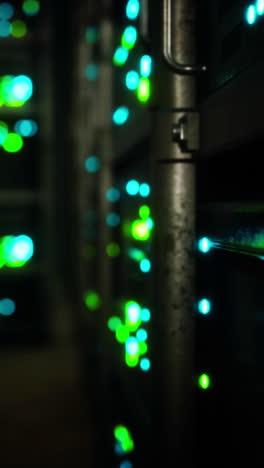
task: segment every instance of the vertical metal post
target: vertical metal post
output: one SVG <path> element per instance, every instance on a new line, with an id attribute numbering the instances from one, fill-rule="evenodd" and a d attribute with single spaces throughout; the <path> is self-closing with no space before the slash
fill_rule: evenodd
<path id="1" fill-rule="evenodd" d="M 160 463 L 170 462 L 171 466 L 193 467 L 193 394 L 194 390 L 193 373 L 194 315 L 193 301 L 194 297 L 194 253 L 195 217 L 195 169 L 192 159 L 192 154 L 172 140 L 172 126 L 178 123 L 180 119 L 186 115 L 186 109 L 193 109 L 196 103 L 196 79 L 193 72 L 198 69 L 183 65 L 177 73 L 167 61 L 171 71 L 163 71 L 162 86 L 160 106 L 162 110 L 157 117 L 156 141 L 155 145 L 158 150 L 156 167 L 157 175 L 156 201 L 157 223 L 157 242 L 159 257 L 157 264 L 158 290 L 158 328 L 161 332 L 157 338 L 160 343 L 159 349 L 160 353 L 158 375 L 160 415 L 159 420 L 159 441 Z M 171 49 L 176 63 L 195 63 L 195 6 L 193 0 L 176 0 L 173 4 L 170 21 Z M 163 16 L 163 29 L 167 27 L 168 16 Z"/>

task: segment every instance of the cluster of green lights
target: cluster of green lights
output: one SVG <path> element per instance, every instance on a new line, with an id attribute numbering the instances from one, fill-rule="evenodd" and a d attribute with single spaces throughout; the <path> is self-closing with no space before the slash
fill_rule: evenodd
<path id="1" fill-rule="evenodd" d="M 117 66 L 123 66 L 126 62 L 128 58 L 129 54 L 129 51 L 133 49 L 136 43 L 138 34 L 137 30 L 134 26 L 130 25 L 125 28 L 125 29 L 122 35 L 121 40 L 121 45 L 118 46 L 114 53 L 113 58 L 113 63 Z"/>
<path id="2" fill-rule="evenodd" d="M 5 151 L 10 153 L 14 153 L 19 151 L 22 149 L 24 142 L 23 143 L 23 138 L 17 133 L 9 132 L 8 130 L 8 126 L 5 122 L 1 121 L 0 122 L 0 147 L 2 146 Z"/>
<path id="3" fill-rule="evenodd" d="M 84 297 L 84 302 L 88 309 L 93 310 L 98 310 L 101 305 L 101 299 L 99 295 L 96 291 L 90 290 L 89 290 L 85 292 Z"/>
<path id="4" fill-rule="evenodd" d="M 32 239 L 28 236 L 24 235 L 14 236 L 5 236 L 0 239 L 0 268 L 5 267 L 16 268 L 24 266 L 31 258 L 34 252 L 34 247 Z"/>
<path id="5" fill-rule="evenodd" d="M 134 442 L 130 432 L 124 425 L 119 425 L 114 428 L 114 435 L 116 442 L 115 447 L 115 451 L 117 455 L 121 456 L 125 454 L 130 453 L 134 450 Z"/>
<path id="6" fill-rule="evenodd" d="M 153 220 L 150 216 L 150 208 L 146 205 L 144 205 L 139 208 L 139 214 L 140 218 L 132 222 L 131 227 L 131 234 L 134 239 L 140 241 L 145 241 L 149 240 L 154 224 Z M 142 259 L 140 262 L 146 266 L 141 268 L 142 271 L 146 272 L 150 270 L 151 266 L 150 262 L 148 260 L 148 268 L 147 265 L 146 259 Z"/>
<path id="7" fill-rule="evenodd" d="M 119 317 L 115 316 L 111 317 L 108 321 L 108 328 L 115 333 L 117 341 L 125 346 L 125 362 L 130 367 L 140 366 L 141 370 L 148 371 L 151 366 L 150 360 L 145 355 L 148 350 L 148 346 L 147 342 L 148 334 L 146 330 L 141 327 L 143 322 L 149 322 L 151 315 L 149 310 L 140 306 L 136 301 L 130 300 L 125 303 L 124 308 L 124 314 L 125 318 L 123 322 Z"/>
<path id="8" fill-rule="evenodd" d="M 5 299 L 0 300 L 0 315 L 5 316 L 9 316 L 13 315 L 16 309 L 16 305 L 14 301 L 8 298 L 3 298 Z"/>
<path id="9" fill-rule="evenodd" d="M 13 76 L 11 75 L 6 75 L 1 77 L 0 78 L 0 107 L 4 105 L 8 107 L 20 107 L 24 105 L 31 97 L 33 92 L 33 87 L 32 80 L 28 76 L 24 75 Z"/>
<path id="10" fill-rule="evenodd" d="M 27 32 L 27 26 L 23 21 L 19 20 L 15 20 L 11 21 L 14 15 L 14 8 L 11 4 L 7 2 L 2 2 L 4 3 L 0 3 L 0 37 L 5 38 L 12 36 L 15 38 L 20 38 L 25 36 Z"/>
<path id="11" fill-rule="evenodd" d="M 152 71 L 152 58 L 148 55 L 144 55 L 140 58 L 139 65 L 139 73 L 135 70 L 129 70 L 126 74 L 125 79 L 125 83 L 127 88 L 132 91 L 136 91 L 137 98 L 141 102 L 146 102 L 149 100 L 151 93 L 151 83 L 149 77 Z"/>
<path id="12" fill-rule="evenodd" d="M 245 16 L 246 22 L 250 25 L 251 25 L 255 24 L 259 17 L 264 15 L 264 0 L 258 0 L 253 4 L 249 5 L 246 10 Z"/>

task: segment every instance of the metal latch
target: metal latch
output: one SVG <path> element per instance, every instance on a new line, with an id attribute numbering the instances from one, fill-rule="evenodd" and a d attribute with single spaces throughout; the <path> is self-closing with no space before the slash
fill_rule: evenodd
<path id="1" fill-rule="evenodd" d="M 198 112 L 190 112 L 179 119 L 177 123 L 172 125 L 172 136 L 173 142 L 178 143 L 180 147 L 183 152 L 194 152 L 200 150 L 200 117 Z"/>

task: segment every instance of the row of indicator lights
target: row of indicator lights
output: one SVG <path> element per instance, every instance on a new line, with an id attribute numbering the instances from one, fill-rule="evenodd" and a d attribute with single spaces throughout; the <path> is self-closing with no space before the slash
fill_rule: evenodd
<path id="1" fill-rule="evenodd" d="M 264 0 L 257 0 L 255 4 L 252 4 L 247 7 L 245 16 L 246 18 L 246 22 L 250 25 L 251 25 L 255 24 L 259 16 L 260 16 L 264 15 Z"/>
<path id="2" fill-rule="evenodd" d="M 208 237 L 203 237 L 199 239 L 198 244 L 198 249 L 201 253 L 206 254 L 211 250 L 214 244 Z M 212 307 L 211 305 L 211 301 L 207 298 L 202 298 L 198 303 L 198 311 L 203 315 L 208 315 L 211 311 Z M 209 375 L 207 374 L 203 374 L 199 376 L 198 380 L 198 384 L 199 388 L 203 390 L 207 390 L 210 388 L 211 384 L 211 379 Z"/>
<path id="3" fill-rule="evenodd" d="M 152 59 L 149 55 L 145 55 L 141 57 L 139 64 L 139 73 L 135 70 L 130 70 L 126 73 L 125 82 L 127 88 L 132 91 L 137 91 L 137 97 L 140 102 L 146 102 L 149 100 L 151 92 L 151 86 L 150 82 L 149 77 L 152 71 Z"/>
<path id="4" fill-rule="evenodd" d="M 0 146 L 2 146 L 4 150 L 10 153 L 14 153 L 20 151 L 22 148 L 24 143 L 22 137 L 32 137 L 36 134 L 38 130 L 38 126 L 36 122 L 32 120 L 28 119 L 23 119 L 16 122 L 14 126 L 15 133 L 8 131 L 8 125 L 4 122 L 0 120 Z"/>
<path id="5" fill-rule="evenodd" d="M 24 75 L 13 76 L 11 75 L 6 75 L 1 77 L 0 78 L 0 107 L 4 105 L 8 107 L 20 107 L 24 105 L 31 97 L 33 93 L 33 85 L 32 81 L 28 76 Z"/>
<path id="6" fill-rule="evenodd" d="M 2 2 L 4 3 L 0 3 L 0 37 L 5 38 L 11 36 L 16 38 L 20 38 L 25 36 L 27 32 L 27 26 L 24 21 L 18 20 L 10 21 L 13 17 L 15 13 L 15 9 L 13 5 L 7 2 Z M 40 9 L 40 5 L 39 1 L 35 0 L 25 0 L 22 5 L 22 11 L 28 16 L 34 16 L 38 14 Z"/>
<path id="7" fill-rule="evenodd" d="M 24 266 L 31 258 L 34 252 L 34 245 L 32 240 L 29 236 L 25 235 L 21 235 L 17 236 L 5 236 L 0 239 L 0 268 L 6 266 L 12 268 L 16 268 Z"/>

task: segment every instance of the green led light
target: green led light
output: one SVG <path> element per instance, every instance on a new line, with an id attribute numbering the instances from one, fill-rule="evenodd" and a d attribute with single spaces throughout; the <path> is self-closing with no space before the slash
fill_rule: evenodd
<path id="1" fill-rule="evenodd" d="M 115 332 L 117 329 L 117 328 L 121 326 L 121 321 L 119 317 L 114 316 L 112 317 L 108 320 L 108 327 L 111 331 Z"/>
<path id="2" fill-rule="evenodd" d="M 204 298 L 198 302 L 198 309 L 201 314 L 206 315 L 210 313 L 211 309 L 211 302 L 207 299 Z"/>
<path id="3" fill-rule="evenodd" d="M 135 240 L 144 241 L 148 240 L 150 237 L 150 230 L 148 226 L 147 221 L 137 220 L 132 223 L 131 232 L 132 235 Z"/>
<path id="4" fill-rule="evenodd" d="M 112 117 L 113 121 L 116 125 L 122 125 L 126 123 L 129 117 L 129 112 L 128 108 L 124 106 L 121 106 L 115 110 Z"/>
<path id="5" fill-rule="evenodd" d="M 125 80 L 126 86 L 129 90 L 136 90 L 138 86 L 139 80 L 139 75 L 136 71 L 132 70 L 127 72 Z"/>
<path id="6" fill-rule="evenodd" d="M 117 257 L 120 253 L 120 246 L 116 243 L 111 243 L 107 245 L 106 250 L 108 256 L 113 257 Z"/>
<path id="7" fill-rule="evenodd" d="M 150 210 L 149 206 L 145 205 L 144 205 L 139 208 L 139 216 L 144 220 L 148 218 L 149 218 L 150 214 Z"/>
<path id="8" fill-rule="evenodd" d="M 139 0 L 129 0 L 126 7 L 126 15 L 129 20 L 134 20 L 138 17 L 140 10 L 140 4 Z"/>
<path id="9" fill-rule="evenodd" d="M 139 345 L 139 354 L 142 355 L 147 353 L 148 351 L 148 346 L 146 342 L 140 342 Z"/>
<path id="10" fill-rule="evenodd" d="M 34 16 L 39 13 L 40 7 L 40 2 L 37 0 L 25 0 L 22 5 L 22 8 L 24 13 L 29 16 Z"/>
<path id="11" fill-rule="evenodd" d="M 198 384 L 201 389 L 206 390 L 210 387 L 211 383 L 211 381 L 210 377 L 206 374 L 202 374 L 198 379 Z"/>
<path id="12" fill-rule="evenodd" d="M 135 45 L 137 38 L 137 31 L 135 27 L 133 26 L 129 26 L 127 27 L 126 27 L 124 32 L 122 36 L 121 42 L 123 47 L 129 50 L 133 48 Z"/>
<path id="13" fill-rule="evenodd" d="M 199 239 L 198 244 L 198 250 L 203 253 L 208 253 L 211 249 L 213 247 L 213 243 L 212 242 L 209 238 L 205 237 Z"/>
<path id="14" fill-rule="evenodd" d="M 141 57 L 140 62 L 140 73 L 142 77 L 147 78 L 149 77 L 152 71 L 152 59 L 149 55 L 145 55 Z"/>
<path id="15" fill-rule="evenodd" d="M 116 337 L 117 341 L 121 343 L 125 343 L 129 337 L 129 331 L 128 327 L 124 325 L 121 325 L 116 328 Z"/>
<path id="16" fill-rule="evenodd" d="M 114 428 L 114 434 L 115 438 L 121 441 L 125 440 L 129 438 L 129 433 L 128 429 L 124 426 L 123 425 L 119 425 Z"/>
<path id="17" fill-rule="evenodd" d="M 141 309 L 138 303 L 134 301 L 127 301 L 125 305 L 125 314 L 129 322 L 133 323 L 134 324 L 138 323 L 140 319 L 140 315 Z"/>
<path id="18" fill-rule="evenodd" d="M 246 10 L 246 20 L 249 25 L 253 25 L 256 22 L 257 18 L 257 14 L 256 7 L 254 5 L 250 5 Z"/>
<path id="19" fill-rule="evenodd" d="M 146 102 L 149 100 L 151 91 L 150 84 L 150 80 L 147 78 L 141 78 L 139 81 L 139 83 L 137 91 L 137 96 L 139 101 L 142 102 Z"/>
<path id="20" fill-rule="evenodd" d="M 126 352 L 125 358 L 126 364 L 130 367 L 136 367 L 138 365 L 139 359 L 138 355 L 131 355 L 127 353 Z"/>
<path id="21" fill-rule="evenodd" d="M 16 38 L 20 38 L 24 37 L 27 33 L 27 26 L 23 21 L 19 20 L 16 20 L 11 23 L 11 32 L 12 36 Z"/>
<path id="22" fill-rule="evenodd" d="M 144 273 L 148 273 L 151 269 L 151 262 L 147 259 L 143 259 L 140 263 L 140 270 Z"/>
<path id="23" fill-rule="evenodd" d="M 101 299 L 99 295 L 94 291 L 87 291 L 84 295 L 84 300 L 86 305 L 88 309 L 93 310 L 97 310 L 101 305 Z"/>
<path id="24" fill-rule="evenodd" d="M 17 236 L 5 236 L 1 239 L 0 246 L 0 262 L 1 266 L 5 265 L 11 268 L 18 268 L 23 266 L 33 255 L 34 251 L 34 247 L 32 239 L 28 236 L 24 235 Z"/>
<path id="25" fill-rule="evenodd" d="M 23 140 L 21 136 L 15 133 L 9 133 L 6 137 L 2 144 L 4 150 L 10 153 L 14 153 L 19 151 L 22 149 L 23 145 Z"/>
<path id="26" fill-rule="evenodd" d="M 128 251 L 128 257 L 137 262 L 139 262 L 145 258 L 145 254 L 142 250 L 134 248 L 129 248 Z"/>
<path id="27" fill-rule="evenodd" d="M 126 63 L 129 53 L 127 49 L 123 47 L 118 47 L 115 52 L 113 58 L 113 63 L 117 66 L 122 66 Z"/>

